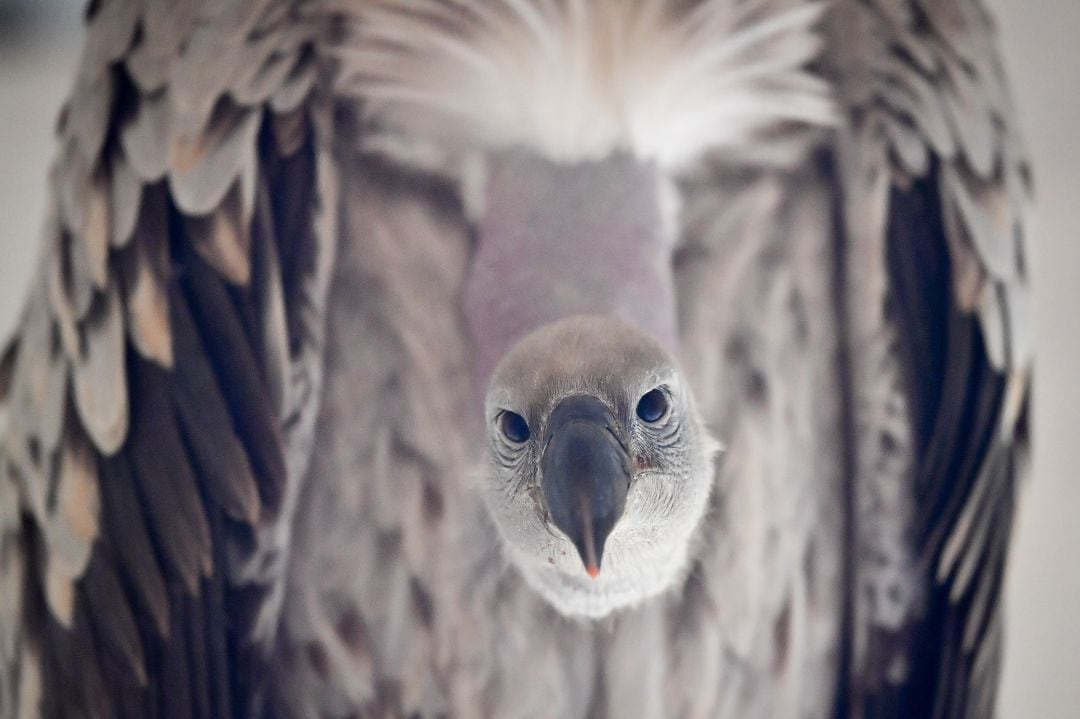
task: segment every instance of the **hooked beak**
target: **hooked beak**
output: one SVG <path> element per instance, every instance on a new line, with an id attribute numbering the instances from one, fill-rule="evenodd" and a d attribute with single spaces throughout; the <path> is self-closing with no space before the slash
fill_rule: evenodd
<path id="1" fill-rule="evenodd" d="M 566 398 L 557 405 L 550 417 L 540 464 L 542 475 L 541 486 L 552 520 L 573 542 L 591 578 L 599 575 L 605 542 L 624 510 L 631 475 L 629 455 L 620 437 L 618 425 L 609 409 L 595 397 L 579 395 Z"/>

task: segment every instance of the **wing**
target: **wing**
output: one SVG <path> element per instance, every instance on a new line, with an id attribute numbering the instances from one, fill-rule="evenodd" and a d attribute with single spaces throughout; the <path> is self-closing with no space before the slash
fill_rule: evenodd
<path id="1" fill-rule="evenodd" d="M 319 388 L 322 316 L 334 230 L 333 207 L 334 177 L 317 128 L 313 23 L 294 2 L 186 2 L 105 0 L 88 6 L 86 43 L 74 88 L 58 122 L 61 153 L 53 173 L 54 209 L 39 267 L 17 334 L 0 362 L 0 392 L 7 415 L 0 470 L 0 716 L 228 716 L 245 713 L 257 692 L 260 654 L 273 641 L 288 545 L 288 524 L 308 455 Z"/>
<path id="2" fill-rule="evenodd" d="M 1001 652 L 1001 586 L 1017 489 L 1018 457 L 1026 446 L 1025 410 L 1031 361 L 1025 216 L 1029 181 L 996 50 L 992 22 L 977 0 L 870 0 L 839 5 L 831 23 L 831 66 L 851 123 L 839 142 L 847 246 L 845 282 L 848 290 L 849 364 L 853 371 L 853 483 L 849 496 L 858 548 L 850 566 L 849 650 L 841 698 L 851 716 L 985 717 L 993 714 Z"/>

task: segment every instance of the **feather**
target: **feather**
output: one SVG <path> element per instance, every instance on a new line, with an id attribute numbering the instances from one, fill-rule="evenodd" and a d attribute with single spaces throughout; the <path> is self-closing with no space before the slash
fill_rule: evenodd
<path id="1" fill-rule="evenodd" d="M 261 110 L 245 109 L 222 97 L 215 108 L 206 128 L 192 134 L 173 137 L 169 147 L 169 184 L 174 201 L 182 212 L 192 215 L 204 215 L 215 210 L 244 167 L 255 164 L 255 139 L 260 126 Z"/>
<path id="2" fill-rule="evenodd" d="M 1019 268 L 1017 264 L 1018 252 L 1015 229 L 1017 223 L 1013 215 L 1014 209 L 1007 194 L 1007 188 L 997 181 L 980 179 L 957 167 L 947 165 L 943 170 L 946 192 L 950 202 L 955 203 L 955 210 L 967 230 L 966 235 L 976 250 L 980 260 L 994 279 L 1003 280 L 1014 280 L 1018 278 Z"/>
<path id="3" fill-rule="evenodd" d="M 129 421 L 128 390 L 126 378 L 123 310 L 117 283 L 112 281 L 105 294 L 99 296 L 82 326 L 85 350 L 74 362 L 73 369 L 76 408 L 90 438 L 102 453 L 110 455 L 119 449 L 127 434 Z"/>
<path id="4" fill-rule="evenodd" d="M 134 99 L 134 111 L 120 122 L 120 139 L 126 158 L 139 177 L 146 183 L 155 182 L 164 176 L 168 167 L 168 141 L 171 123 L 170 116 L 170 103 L 167 89 L 162 89 L 151 94 L 139 95 Z"/>
<path id="5" fill-rule="evenodd" d="M 82 232 L 85 220 L 84 216 L 85 204 L 94 158 L 85 156 L 74 139 L 69 138 L 63 143 L 60 162 L 53 167 L 50 178 L 52 185 L 57 189 L 55 193 L 61 226 L 66 231 L 77 234 Z"/>
<path id="6" fill-rule="evenodd" d="M 296 61 L 282 86 L 276 90 L 270 99 L 270 109 L 277 114 L 283 114 L 290 113 L 300 107 L 315 84 L 317 77 L 314 62 L 306 54 L 301 54 Z"/>
<path id="7" fill-rule="evenodd" d="M 255 524 L 261 512 L 258 489 L 246 452 L 233 430 L 233 423 L 183 296 L 174 290 L 171 303 L 178 354 L 184 359 L 176 365 L 175 375 L 177 408 L 183 430 L 202 478 L 210 494 L 232 518 Z"/>
<path id="8" fill-rule="evenodd" d="M 186 218 L 185 223 L 193 245 L 203 258 L 233 284 L 248 285 L 251 274 L 251 227 L 244 220 L 240 184 L 236 183 L 230 190 L 220 205 L 207 216 Z"/>
<path id="9" fill-rule="evenodd" d="M 187 641 L 183 610 L 185 598 L 178 590 L 170 590 L 170 625 L 179 629 L 164 644 L 164 652 L 161 671 L 162 680 L 158 687 L 159 693 L 157 698 L 159 714 L 166 719 L 188 719 L 194 715 L 192 709 L 192 687 L 187 656 Z"/>
<path id="10" fill-rule="evenodd" d="M 165 368 L 171 368 L 174 360 L 173 341 L 169 315 L 169 302 L 166 286 L 170 272 L 168 210 L 162 187 L 147 188 L 138 224 L 129 250 L 121 256 L 120 277 L 125 290 L 128 331 L 135 349 L 144 357 L 156 362 Z"/>
<path id="11" fill-rule="evenodd" d="M 263 45 L 271 51 L 262 50 L 260 54 L 265 53 L 265 58 L 260 62 L 249 63 L 233 85 L 231 94 L 239 104 L 249 106 L 262 104 L 285 83 L 296 62 L 296 56 L 291 47 L 286 46 L 282 47 L 281 38 L 275 33 L 267 33 L 263 38 Z"/>
<path id="12" fill-rule="evenodd" d="M 88 615 L 95 629 L 95 635 L 104 654 L 108 654 L 126 670 L 131 672 L 139 686 L 145 686 L 147 682 L 144 652 L 136 621 L 114 568 L 103 552 L 97 552 L 88 567 L 82 585 L 87 601 Z"/>
<path id="13" fill-rule="evenodd" d="M 999 141 L 993 121 L 993 115 L 986 98 L 976 85 L 975 78 L 948 53 L 943 53 L 944 70 L 942 99 L 946 113 L 950 120 L 954 134 L 963 150 L 964 157 L 976 175 L 984 178 L 992 176 L 998 156 L 997 148 Z"/>
<path id="14" fill-rule="evenodd" d="M 188 674 L 190 678 L 193 709 L 192 716 L 212 717 L 209 683 L 212 672 L 208 659 L 205 632 L 206 622 L 203 614 L 201 597 L 197 598 L 186 597 L 183 604 L 184 614 L 184 626 L 186 630 L 187 655 L 189 666 Z M 207 590 L 204 582 L 203 593 Z"/>
<path id="15" fill-rule="evenodd" d="M 44 585 L 46 602 L 52 617 L 63 627 L 69 629 L 73 625 L 75 609 L 75 597 L 74 580 L 61 569 L 57 567 L 55 562 L 51 559 L 46 560 Z"/>
<path id="16" fill-rule="evenodd" d="M 55 485 L 55 499 L 51 499 L 50 515 L 45 530 L 49 571 L 73 580 L 82 576 L 90 559 L 100 528 L 100 494 L 96 461 L 93 451 L 77 428 L 71 423 L 65 433 Z"/>
<path id="17" fill-rule="evenodd" d="M 109 180 L 103 166 L 99 165 L 93 173 L 89 184 L 84 215 L 85 223 L 82 229 L 81 240 L 84 244 L 89 267 L 89 275 L 96 288 L 104 290 L 108 281 L 109 236 L 110 230 L 109 199 Z"/>
<path id="18" fill-rule="evenodd" d="M 130 165 L 118 143 L 111 154 L 109 198 L 109 215 L 111 222 L 110 244 L 115 248 L 124 247 L 132 237 L 140 212 L 143 188 L 141 180 Z"/>
<path id="19" fill-rule="evenodd" d="M 238 434 L 246 449 L 259 483 L 260 497 L 265 510 L 274 515 L 279 509 L 286 478 L 281 431 L 272 410 L 272 402 L 261 380 L 261 375 L 239 319 L 236 315 L 224 286 L 209 267 L 193 256 L 183 281 L 192 313 L 203 334 L 204 345 L 221 380 L 221 386 Z"/>
<path id="20" fill-rule="evenodd" d="M 136 359 L 132 364 L 133 421 L 129 449 L 134 476 L 138 478 L 140 499 L 147 512 L 150 528 L 157 540 L 157 545 L 190 593 L 197 593 L 202 573 L 212 570 L 212 555 L 209 532 L 195 477 L 188 460 L 174 416 L 167 375 L 154 365 Z"/>
<path id="21" fill-rule="evenodd" d="M 125 54 L 134 36 L 139 15 L 139 0 L 114 0 L 100 4 L 97 10 L 89 19 L 80 65 L 83 72 L 91 72 L 105 68 Z"/>
<path id="22" fill-rule="evenodd" d="M 279 256 L 279 244 L 276 236 L 270 195 L 264 181 L 259 185 L 254 232 L 255 246 L 253 261 L 253 296 L 259 316 L 257 325 L 260 329 L 260 355 L 272 406 L 276 415 L 281 416 L 290 404 L 286 395 L 291 380 L 288 331 L 286 324 L 283 282 Z"/>
<path id="23" fill-rule="evenodd" d="M 82 350 L 73 307 L 65 284 L 64 257 L 63 241 L 58 237 L 53 247 L 46 250 L 48 254 L 45 259 L 46 275 L 45 281 L 49 307 L 57 328 L 61 345 L 68 359 L 73 360 L 80 356 Z"/>
<path id="24" fill-rule="evenodd" d="M 106 689 L 102 674 L 103 667 L 96 661 L 83 661 L 83 658 L 95 658 L 99 656 L 83 602 L 79 602 L 71 637 L 71 659 L 78 663 L 72 669 L 75 680 L 68 685 L 69 690 L 81 686 L 82 692 L 71 692 L 72 696 L 67 700 L 75 702 L 75 710 L 67 715 L 81 714 L 92 719 L 108 719 L 113 716 L 111 699 Z"/>
<path id="25" fill-rule="evenodd" d="M 271 126 L 279 155 L 284 158 L 288 158 L 297 152 L 302 146 L 307 137 L 308 131 L 308 117 L 306 108 L 301 107 L 295 110 L 285 113 L 274 113 L 271 117 Z"/>
<path id="26" fill-rule="evenodd" d="M 120 575 L 131 590 L 139 610 L 151 619 L 159 636 L 168 638 L 170 631 L 167 595 L 160 568 L 147 531 L 143 510 L 136 495 L 129 462 L 124 452 L 103 462 L 102 471 L 104 478 L 101 484 L 103 512 Z"/>
<path id="27" fill-rule="evenodd" d="M 83 157 L 92 162 L 98 157 L 104 144 L 111 114 L 115 91 L 114 77 L 108 67 L 96 66 L 87 70 L 93 74 L 92 78 L 84 76 L 76 86 L 75 91 L 61 114 L 61 134 L 72 139 Z"/>
<path id="28" fill-rule="evenodd" d="M 130 52 L 124 59 L 124 67 L 140 92 L 146 95 L 159 93 L 166 83 L 169 64 L 169 57 L 158 53 L 144 32 Z"/>

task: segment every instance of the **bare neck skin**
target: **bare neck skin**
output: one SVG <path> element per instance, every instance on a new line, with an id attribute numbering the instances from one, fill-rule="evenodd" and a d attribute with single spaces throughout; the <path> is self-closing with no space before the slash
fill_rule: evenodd
<path id="1" fill-rule="evenodd" d="M 515 341 L 542 325 L 574 315 L 595 314 L 614 317 L 649 333 L 674 355 L 677 341 L 674 285 L 671 266 L 671 242 L 664 236 L 660 200 L 660 172 L 655 165 L 617 154 L 596 162 L 557 164 L 523 151 L 509 151 L 491 157 L 484 214 L 478 226 L 478 248 L 465 288 L 465 312 L 477 346 L 477 378 L 482 392 L 497 362 Z"/>

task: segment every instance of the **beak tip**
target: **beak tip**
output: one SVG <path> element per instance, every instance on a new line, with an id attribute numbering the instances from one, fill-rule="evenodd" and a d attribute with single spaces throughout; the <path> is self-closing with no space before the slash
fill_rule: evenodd
<path id="1" fill-rule="evenodd" d="M 595 579 L 599 576 L 600 572 L 600 568 L 595 564 L 590 563 L 586 567 L 586 571 L 590 578 Z"/>

